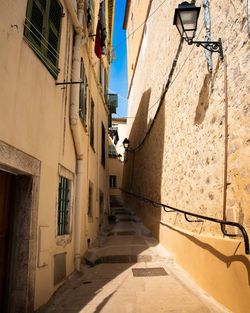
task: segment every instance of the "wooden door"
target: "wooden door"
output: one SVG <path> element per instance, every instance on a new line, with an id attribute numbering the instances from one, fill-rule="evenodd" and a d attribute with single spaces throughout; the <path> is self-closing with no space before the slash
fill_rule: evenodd
<path id="1" fill-rule="evenodd" d="M 5 309 L 4 304 L 7 296 L 5 293 L 8 287 L 7 282 L 8 269 L 10 250 L 10 230 L 11 206 L 10 204 L 11 200 L 10 196 L 11 192 L 11 181 L 13 175 L 6 172 L 0 171 L 0 303 L 1 313 Z"/>

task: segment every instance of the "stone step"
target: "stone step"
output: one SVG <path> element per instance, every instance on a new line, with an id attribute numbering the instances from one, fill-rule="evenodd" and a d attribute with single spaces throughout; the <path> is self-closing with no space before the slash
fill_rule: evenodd
<path id="1" fill-rule="evenodd" d="M 170 264 L 174 263 L 174 257 L 172 253 L 167 252 L 159 245 L 149 248 L 148 246 L 139 244 L 130 244 L 128 245 L 113 245 L 102 247 L 96 248 L 92 248 L 87 251 L 84 256 L 84 261 L 88 264 L 92 266 L 99 264 L 106 263 L 127 263 L 150 262 L 163 262 L 166 264 Z"/>

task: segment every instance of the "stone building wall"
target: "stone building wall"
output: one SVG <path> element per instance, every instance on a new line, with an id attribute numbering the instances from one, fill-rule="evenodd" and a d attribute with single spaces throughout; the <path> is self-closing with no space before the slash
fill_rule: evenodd
<path id="1" fill-rule="evenodd" d="M 225 214 L 231 220 L 242 222 L 250 228 L 250 213 L 249 172 L 250 168 L 249 153 L 249 107 L 249 38 L 247 33 L 246 0 L 237 5 L 233 0 L 231 5 L 226 5 L 224 1 L 220 1 L 215 4 L 211 3 L 212 35 L 214 40 L 222 37 L 225 58 L 223 62 L 219 59 L 219 54 L 214 53 L 213 58 L 214 68 L 212 73 L 208 72 L 203 49 L 183 43 L 170 85 L 155 121 L 153 128 L 142 147 L 131 154 L 131 159 L 135 158 L 133 191 L 152 198 L 177 207 L 223 219 L 224 172 L 225 168 L 225 152 L 228 165 L 227 178 L 227 208 Z M 150 17 L 147 23 L 147 32 L 143 35 L 146 42 L 142 47 L 129 98 L 130 105 L 128 115 L 135 118 L 129 120 L 131 150 L 139 144 L 146 133 L 160 103 L 159 99 L 167 81 L 180 40 L 176 28 L 172 24 L 175 4 L 167 4 Z M 199 40 L 202 40 L 204 32 L 202 11 L 201 10 L 198 29 Z M 212 225 L 203 225 L 205 232 L 214 232 Z M 160 1 L 154 1 L 151 10 L 155 11 L 159 5 Z M 226 146 L 226 125 L 228 118 L 228 146 Z M 160 184 L 152 184 L 156 180 L 160 180 Z M 139 189 L 143 184 L 143 190 Z"/>
<path id="2" fill-rule="evenodd" d="M 213 54 L 213 73 L 208 73 L 204 50 L 200 47 L 190 46 L 185 42 L 181 45 L 179 35 L 173 23 L 174 9 L 178 6 L 178 1 L 169 1 L 164 4 L 160 1 L 153 1 L 144 33 L 143 40 L 129 95 L 128 117 L 135 117 L 128 120 L 130 146 L 129 161 L 125 164 L 124 187 L 128 191 L 177 208 L 221 219 L 225 218 L 229 220 L 242 223 L 250 235 L 250 127 L 250 83 L 249 64 L 250 56 L 247 11 L 247 1 L 210 1 L 212 40 L 217 40 L 221 37 L 225 56 L 224 61 L 220 60 L 218 52 Z M 222 239 L 222 253 L 231 255 L 240 247 L 240 253 L 244 253 L 244 245 L 238 240 L 231 240 L 232 246 L 228 251 L 226 242 L 221 233 L 219 225 L 208 222 L 196 223 L 188 223 L 183 216 L 177 213 L 164 213 L 162 209 L 137 201 L 136 207 L 148 226 L 153 230 L 154 234 L 176 253 L 177 260 L 208 290 L 213 290 L 209 284 L 204 281 L 204 269 L 199 274 L 191 268 L 190 263 L 199 260 L 204 266 L 208 266 L 205 261 L 202 249 L 198 251 L 200 258 L 191 253 L 197 250 L 189 246 L 190 250 L 189 261 L 183 253 L 188 249 L 180 249 L 185 240 L 177 242 L 177 235 L 173 235 L 169 230 L 164 231 L 163 224 L 194 236 L 204 236 Z M 238 299 L 230 300 L 220 295 L 222 287 L 213 292 L 215 297 L 238 312 L 243 312 Z M 195 40 L 203 40 L 205 32 L 202 7 Z M 162 102 L 160 98 L 168 80 L 173 64 L 174 68 L 171 82 Z M 210 272 L 215 279 L 220 260 L 215 257 L 217 264 Z M 244 304 L 249 296 L 249 290 L 244 283 L 246 293 L 240 301 Z M 230 227 L 227 231 L 238 234 L 238 229 Z M 246 268 L 249 273 L 249 257 L 244 256 L 248 261 Z M 224 276 L 228 278 L 232 274 L 231 269 Z M 139 145 L 148 131 L 147 137 L 141 146 Z M 148 130 L 153 120 L 155 121 L 149 133 Z M 200 6 L 202 1 L 198 0 L 195 5 Z M 128 202 L 135 199 L 127 197 Z"/>

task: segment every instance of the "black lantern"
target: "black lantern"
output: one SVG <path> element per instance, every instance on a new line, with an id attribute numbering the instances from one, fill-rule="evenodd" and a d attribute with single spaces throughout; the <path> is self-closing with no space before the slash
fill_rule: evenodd
<path id="1" fill-rule="evenodd" d="M 196 7 L 193 3 L 184 2 L 178 5 L 178 8 L 175 9 L 174 22 L 181 36 L 182 37 L 189 42 L 190 40 L 192 41 L 195 36 L 195 31 L 196 33 L 198 19 L 200 11 L 200 7 Z"/>
<path id="2" fill-rule="evenodd" d="M 218 52 L 223 61 L 223 50 L 221 41 L 220 37 L 218 41 L 194 41 L 195 33 L 197 29 L 198 17 L 199 17 L 200 7 L 196 7 L 195 4 L 185 1 L 178 5 L 178 8 L 175 9 L 175 12 L 173 24 L 176 25 L 177 29 L 181 36 L 183 38 L 187 41 L 189 45 L 196 44 L 196 46 L 201 46 L 207 50 L 211 52 Z"/>
<path id="3" fill-rule="evenodd" d="M 119 154 L 118 153 L 117 158 L 121 163 L 122 159 L 122 156 L 123 155 Z"/>
<path id="4" fill-rule="evenodd" d="M 129 141 L 126 137 L 123 141 L 123 145 L 125 150 L 128 150 L 129 145 Z"/>

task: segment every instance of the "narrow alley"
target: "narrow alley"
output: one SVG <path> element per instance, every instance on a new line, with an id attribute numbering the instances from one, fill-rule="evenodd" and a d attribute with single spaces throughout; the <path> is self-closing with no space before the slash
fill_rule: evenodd
<path id="1" fill-rule="evenodd" d="M 117 203 L 112 209 L 114 219 L 110 225 L 103 230 L 101 234 L 85 255 L 85 261 L 80 273 L 74 273 L 67 281 L 55 294 L 47 304 L 38 311 L 38 313 L 90 313 L 107 312 L 111 313 L 168 312 L 197 312 L 201 313 L 210 312 L 229 312 L 195 284 L 188 274 L 181 269 L 175 262 L 174 257 L 155 240 L 150 232 L 143 224 L 133 211 L 121 204 Z"/>
<path id="2" fill-rule="evenodd" d="M 221 312 L 250 313 L 250 53 L 250 0 L 171 0 L 0 0 L 0 75 L 1 79 L 0 96 L 0 313 L 212 313 Z"/>

